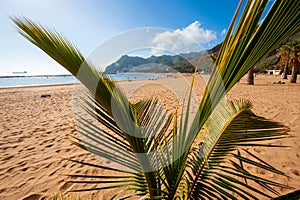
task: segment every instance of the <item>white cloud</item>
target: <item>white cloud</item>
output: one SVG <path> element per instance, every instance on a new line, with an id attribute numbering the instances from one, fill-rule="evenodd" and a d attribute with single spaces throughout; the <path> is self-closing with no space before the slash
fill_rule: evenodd
<path id="1" fill-rule="evenodd" d="M 220 35 L 222 36 L 226 35 L 227 31 L 228 30 L 224 29 L 222 30 Z"/>
<path id="2" fill-rule="evenodd" d="M 157 49 L 162 49 L 170 51 L 193 51 L 201 49 L 201 45 L 206 45 L 210 42 L 217 39 L 216 32 L 201 27 L 201 23 L 198 21 L 196 21 L 186 27 L 181 29 L 177 29 L 173 31 L 167 31 L 160 33 L 156 34 L 152 41 Z"/>

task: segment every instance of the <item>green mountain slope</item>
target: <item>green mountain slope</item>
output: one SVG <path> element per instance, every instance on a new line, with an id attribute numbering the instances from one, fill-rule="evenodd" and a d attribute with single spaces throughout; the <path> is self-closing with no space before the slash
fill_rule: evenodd
<path id="1" fill-rule="evenodd" d="M 208 52 L 192 52 L 190 53 L 183 53 L 178 55 L 170 56 L 172 55 L 152 56 L 148 58 L 137 57 L 133 57 L 126 55 L 123 56 L 117 61 L 106 68 L 105 73 L 114 73 L 137 72 L 193 72 L 199 60 L 198 70 L 203 71 L 211 71 L 212 65 L 213 67 L 213 62 Z"/>
<path id="2" fill-rule="evenodd" d="M 122 56 L 118 61 L 106 67 L 105 73 L 110 73 L 143 72 L 161 72 L 159 73 L 168 72 L 193 72 L 195 67 L 197 67 L 199 71 L 211 72 L 213 61 L 210 54 L 217 54 L 220 49 L 221 44 L 219 44 L 207 51 L 198 52 L 182 53 L 177 55 L 171 56 L 173 55 L 152 56 L 148 58 L 144 58 L 136 56 L 134 57 L 126 55 Z M 279 62 L 279 58 L 276 55 L 280 47 L 295 38 L 300 38 L 300 33 L 298 33 L 280 45 L 259 62 L 258 65 L 263 66 L 270 66 L 275 65 Z"/>

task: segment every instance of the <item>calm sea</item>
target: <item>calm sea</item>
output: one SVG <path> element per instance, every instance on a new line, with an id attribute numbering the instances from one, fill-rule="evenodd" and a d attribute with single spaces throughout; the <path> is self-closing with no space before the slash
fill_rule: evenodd
<path id="1" fill-rule="evenodd" d="M 73 76 L 51 76 L 47 77 L 16 77 L 4 78 L 0 78 L 0 88 L 7 87 L 31 86 L 45 85 L 62 84 L 78 83 L 79 81 Z M 114 80 L 125 80 L 146 79 L 162 78 L 164 75 L 158 74 L 111 74 L 110 77 Z"/>

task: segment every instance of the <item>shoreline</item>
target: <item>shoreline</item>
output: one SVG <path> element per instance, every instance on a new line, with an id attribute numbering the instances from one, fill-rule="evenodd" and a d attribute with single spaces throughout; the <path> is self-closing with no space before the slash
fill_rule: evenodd
<path id="1" fill-rule="evenodd" d="M 26 78 L 41 77 L 45 78 L 52 77 L 65 77 L 74 76 L 72 75 L 18 75 L 20 76 L 16 75 L 12 75 L 14 76 L 0 76 L 0 80 L 2 78 Z"/>
<path id="2" fill-rule="evenodd" d="M 298 83 L 291 83 L 290 84 L 289 79 L 283 79 L 279 76 L 267 75 L 266 76 L 262 75 L 257 75 L 254 79 L 254 85 L 252 86 L 267 86 L 271 84 L 275 86 L 295 85 L 299 84 L 300 80 L 300 75 L 298 75 Z M 153 78 L 138 78 L 119 80 L 114 80 L 115 82 L 120 83 L 124 82 L 141 81 L 156 80 L 160 79 L 179 78 L 187 78 L 187 79 L 192 76 L 191 75 L 186 73 L 164 73 L 166 74 L 160 73 L 156 73 L 159 75 L 165 75 L 165 76 Z M 78 85 L 82 83 L 75 79 L 79 82 L 71 83 L 56 83 L 50 84 L 30 85 L 10 86 L 0 86 L 0 90 L 5 89 L 28 88 L 37 87 L 44 87 L 59 86 Z M 273 81 L 269 81 L 262 83 L 256 83 L 257 79 L 258 80 L 262 78 L 264 78 L 272 80 Z M 247 84 L 246 81 L 246 75 L 236 84 Z M 279 80 L 286 83 L 284 84 L 273 84 L 271 83 L 278 80 Z M 196 77 L 206 77 L 211 75 L 207 75 L 197 74 Z M 126 73 L 129 74 L 139 74 L 137 73 Z M 139 73 L 142 74 L 146 74 L 144 73 Z M 53 75 L 56 76 L 58 75 Z"/>
<path id="3" fill-rule="evenodd" d="M 18 86 L 14 86 L 0 87 L 0 90 L 18 89 L 18 88 L 22 89 L 23 88 L 32 88 L 47 87 L 63 86 L 68 86 L 80 84 L 82 83 L 63 83 L 61 84 L 53 84 L 37 85 L 28 85 Z"/>
<path id="4" fill-rule="evenodd" d="M 42 78 L 65 77 L 74 77 L 74 81 L 67 81 L 67 83 L 61 82 L 63 83 L 35 83 L 26 85 L 26 84 L 2 86 L 0 84 L 0 89 L 11 88 L 16 88 L 33 87 L 52 86 L 63 85 L 76 84 L 80 84 L 79 80 L 74 76 L 72 75 L 67 75 L 69 76 L 63 75 L 50 75 L 48 76 L 42 75 L 40 76 L 18 76 L 4 77 L 0 77 L 0 79 L 1 81 L 1 78 L 6 79 L 13 80 L 14 78 L 18 79 L 19 78 Z M 118 82 L 127 81 L 144 80 L 159 79 L 169 77 L 166 75 L 164 75 L 160 73 L 120 73 L 119 75 L 118 73 L 120 79 L 113 79 L 110 75 L 109 77 L 115 81 Z M 134 74 L 139 75 L 150 75 L 148 74 L 156 75 L 156 77 L 132 77 L 122 78 L 122 75 L 132 75 L 136 75 Z"/>

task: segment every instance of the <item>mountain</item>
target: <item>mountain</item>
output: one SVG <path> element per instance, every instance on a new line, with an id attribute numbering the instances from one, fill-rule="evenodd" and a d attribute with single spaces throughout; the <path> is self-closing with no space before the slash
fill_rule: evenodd
<path id="1" fill-rule="evenodd" d="M 213 61 L 210 54 L 217 54 L 221 48 L 222 42 L 211 49 L 207 51 L 198 52 L 182 53 L 177 55 L 171 56 L 172 55 L 152 56 L 148 58 L 137 57 L 139 56 L 134 57 L 126 55 L 123 56 L 117 61 L 106 68 L 105 73 L 114 73 L 137 72 L 193 72 L 194 70 L 194 66 L 197 66 L 199 72 L 200 71 L 211 72 L 213 65 Z M 280 48 L 282 46 L 293 39 L 300 38 L 300 32 L 299 32 L 281 44 L 261 60 L 258 64 L 258 66 L 263 66 L 259 68 L 267 68 L 275 65 L 279 62 L 279 58 L 276 55 Z"/>
<path id="2" fill-rule="evenodd" d="M 137 57 L 137 56 L 134 57 L 126 55 L 122 56 L 118 61 L 106 67 L 105 73 L 115 73 L 136 72 L 161 72 L 159 73 L 166 72 L 193 72 L 195 67 L 199 61 L 198 70 L 203 71 L 211 71 L 212 65 L 213 67 L 213 62 L 210 56 L 207 52 L 192 52 L 190 53 L 184 53 L 172 56 L 173 55 L 152 56 L 148 58 Z"/>
<path id="3" fill-rule="evenodd" d="M 257 65 L 263 68 L 264 67 L 268 67 L 276 65 L 279 61 L 280 59 L 276 56 L 280 48 L 287 43 L 294 39 L 300 38 L 300 31 L 293 36 L 288 39 L 284 42 L 279 45 L 272 51 L 261 60 Z M 211 54 L 217 54 L 219 51 L 221 47 L 222 43 L 220 43 L 208 51 Z"/>
<path id="4" fill-rule="evenodd" d="M 127 72 L 131 71 L 134 67 L 142 65 L 147 63 L 146 59 L 145 59 L 141 57 L 132 57 L 125 55 L 124 55 L 116 62 L 110 65 L 106 68 L 105 73 L 112 73 Z"/>

